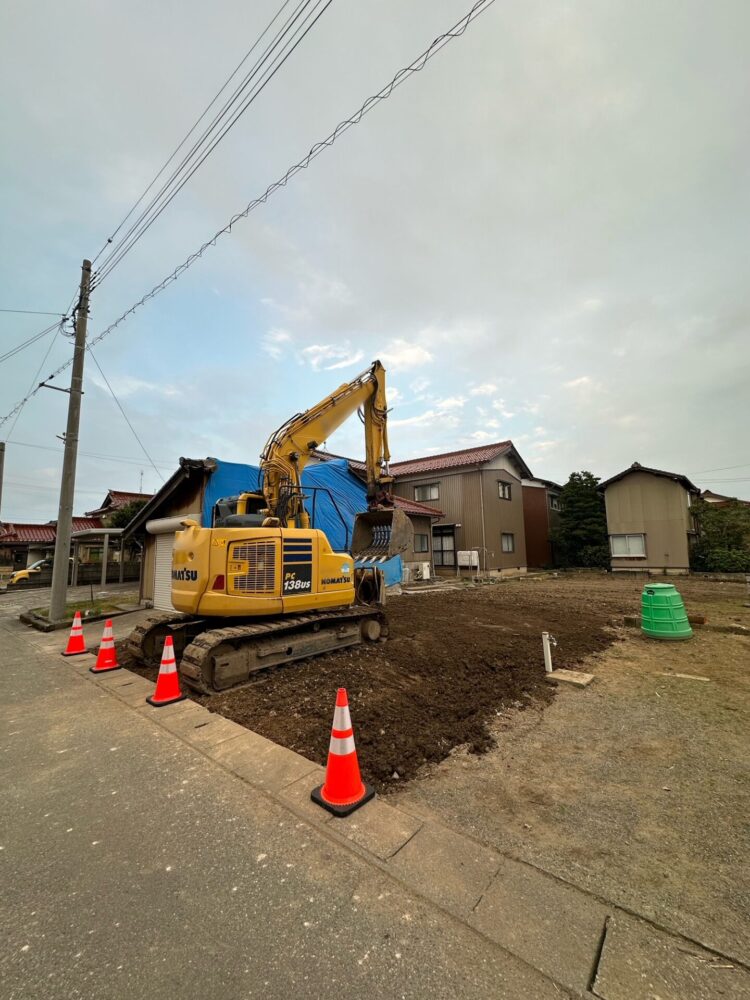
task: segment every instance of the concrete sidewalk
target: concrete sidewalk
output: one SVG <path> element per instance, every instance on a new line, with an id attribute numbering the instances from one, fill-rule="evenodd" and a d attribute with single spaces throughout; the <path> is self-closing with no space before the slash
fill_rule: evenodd
<path id="1" fill-rule="evenodd" d="M 89 659 L 68 660 L 41 650 L 50 640 L 7 618 L 0 620 L 2 723 L 0 767 L 4 801 L 0 823 L 0 863 L 2 867 L 0 991 L 6 998 L 94 998 L 206 996 L 211 998 L 324 996 L 561 998 L 565 991 L 327 837 L 83 675 Z"/>

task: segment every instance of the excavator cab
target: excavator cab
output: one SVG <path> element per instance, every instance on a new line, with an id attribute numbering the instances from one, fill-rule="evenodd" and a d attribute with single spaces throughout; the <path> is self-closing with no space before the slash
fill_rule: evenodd
<path id="1" fill-rule="evenodd" d="M 377 508 L 364 513 L 357 514 L 355 519 L 352 544 L 352 555 L 356 560 L 387 559 L 403 553 L 413 545 L 413 526 L 407 515 L 401 510 L 394 508 Z"/>

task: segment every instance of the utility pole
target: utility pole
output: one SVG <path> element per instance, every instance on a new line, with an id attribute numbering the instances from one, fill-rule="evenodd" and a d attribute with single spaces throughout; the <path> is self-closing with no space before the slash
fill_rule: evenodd
<path id="1" fill-rule="evenodd" d="M 0 442 L 0 511 L 1 513 L 2 495 L 3 486 L 4 468 L 5 446 L 5 442 Z M 1 517 L 0 520 L 1 523 Z"/>
<path id="2" fill-rule="evenodd" d="M 91 274 L 91 261 L 83 260 L 79 300 L 75 325 L 75 342 L 69 399 L 58 516 L 49 615 L 50 622 L 63 620 L 67 593 L 75 482 L 80 415 Z"/>

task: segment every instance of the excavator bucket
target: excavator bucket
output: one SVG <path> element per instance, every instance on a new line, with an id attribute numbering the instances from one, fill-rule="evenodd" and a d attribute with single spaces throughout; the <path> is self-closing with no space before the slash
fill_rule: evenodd
<path id="1" fill-rule="evenodd" d="M 355 520 L 352 547 L 352 554 L 356 560 L 371 559 L 382 557 L 388 558 L 402 553 L 412 546 L 413 536 L 412 522 L 402 510 L 383 508 L 357 514 Z"/>

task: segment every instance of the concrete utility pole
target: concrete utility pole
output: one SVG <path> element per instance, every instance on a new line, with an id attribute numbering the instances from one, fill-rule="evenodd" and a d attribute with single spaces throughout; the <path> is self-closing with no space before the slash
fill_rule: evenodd
<path id="1" fill-rule="evenodd" d="M 0 513 L 1 515 L 2 495 L 3 486 L 4 468 L 5 446 L 5 442 L 0 442 Z M 1 523 L 1 516 L 0 521 Z"/>
<path id="2" fill-rule="evenodd" d="M 49 616 L 50 621 L 63 620 L 67 593 L 78 440 L 88 313 L 91 270 L 91 261 L 83 260 L 79 302 L 76 316 L 74 353 L 70 389 L 57 526 Z"/>

